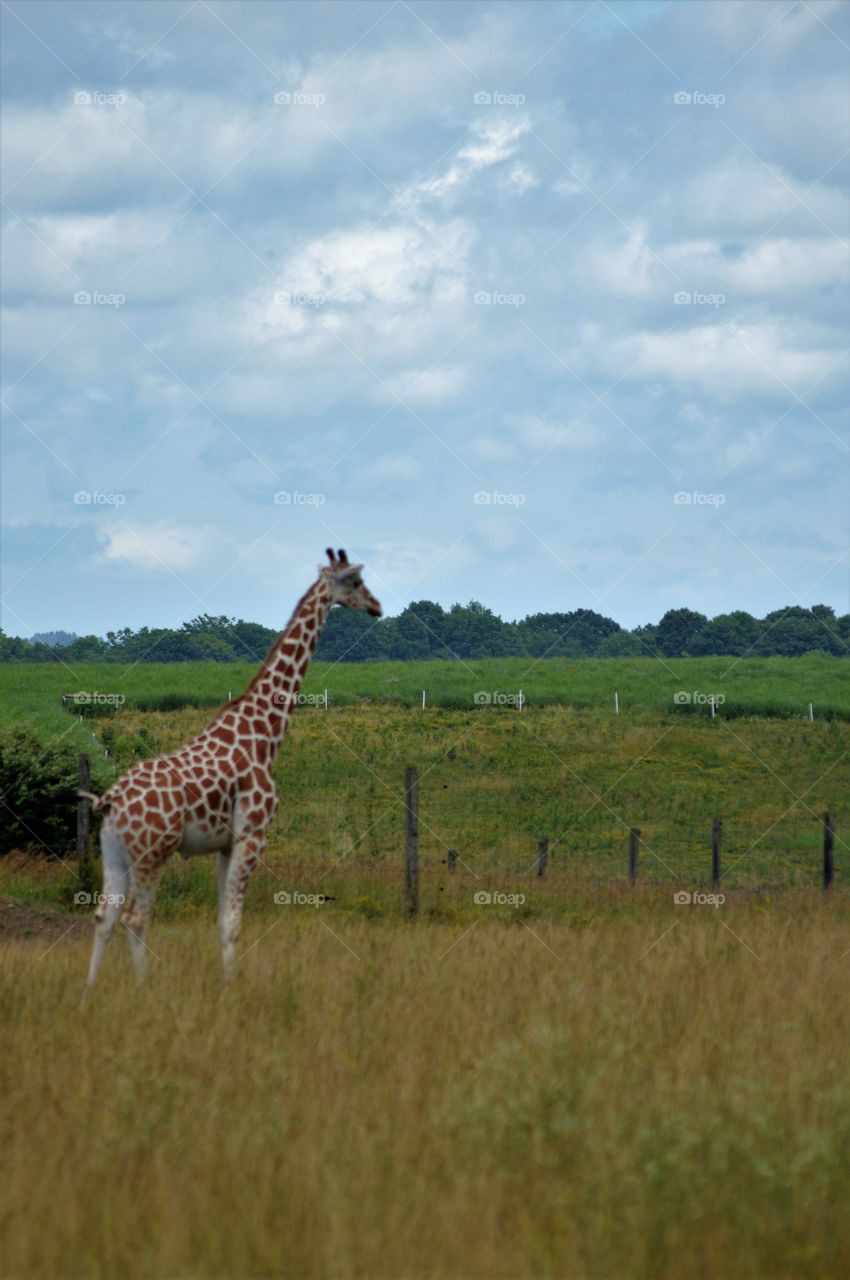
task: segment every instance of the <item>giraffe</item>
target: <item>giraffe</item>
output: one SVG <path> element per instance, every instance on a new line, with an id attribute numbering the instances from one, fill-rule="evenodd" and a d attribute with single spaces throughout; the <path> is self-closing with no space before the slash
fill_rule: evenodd
<path id="1" fill-rule="evenodd" d="M 86 987 L 87 996 L 94 986 L 106 947 L 120 919 L 125 924 L 138 982 L 143 980 L 146 967 L 145 933 L 158 882 L 168 858 L 177 850 L 184 856 L 218 852 L 219 934 L 225 977 L 232 973 L 247 881 L 261 857 L 278 800 L 270 770 L 286 730 L 297 693 L 330 607 L 337 604 L 381 617 L 381 606 L 362 581 L 362 565 L 350 564 L 345 551 L 327 550 L 329 565 L 320 566 L 317 579 L 297 603 L 289 623 L 242 695 L 225 704 L 202 733 L 174 752 L 136 763 L 101 797 L 91 795 L 93 807 L 107 814 L 100 833 L 104 890 L 95 914 L 95 934 Z"/>

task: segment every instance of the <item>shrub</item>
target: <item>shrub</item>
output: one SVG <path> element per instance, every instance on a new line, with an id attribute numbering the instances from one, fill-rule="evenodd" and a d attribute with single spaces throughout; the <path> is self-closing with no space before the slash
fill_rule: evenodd
<path id="1" fill-rule="evenodd" d="M 210 694 L 203 694 L 171 692 L 136 696 L 131 699 L 131 705 L 136 709 L 142 711 L 170 711 L 193 707 L 198 708 L 221 705 L 222 699 L 220 693 Z"/>
<path id="2" fill-rule="evenodd" d="M 30 849 L 59 857 L 63 856 L 73 847 L 75 839 L 78 774 L 77 754 L 73 748 L 61 742 L 46 746 L 37 734 L 29 728 L 17 728 L 0 737 L 0 854 L 16 849 Z"/>

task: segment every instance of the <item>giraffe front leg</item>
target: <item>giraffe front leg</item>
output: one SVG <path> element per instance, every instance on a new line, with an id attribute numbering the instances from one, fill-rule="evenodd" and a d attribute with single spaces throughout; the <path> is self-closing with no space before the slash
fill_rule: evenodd
<path id="1" fill-rule="evenodd" d="M 226 901 L 226 890 L 228 875 L 231 863 L 231 850 L 226 850 L 218 853 L 218 918 L 219 930 L 221 933 L 222 923 Z"/>
<path id="2" fill-rule="evenodd" d="M 232 978 L 235 961 L 235 949 L 241 929 L 242 912 L 247 882 L 260 859 L 265 845 L 266 830 L 244 832 L 235 840 L 225 873 L 222 878 L 222 855 L 219 862 L 220 882 L 219 927 L 224 975 L 226 979 Z"/>

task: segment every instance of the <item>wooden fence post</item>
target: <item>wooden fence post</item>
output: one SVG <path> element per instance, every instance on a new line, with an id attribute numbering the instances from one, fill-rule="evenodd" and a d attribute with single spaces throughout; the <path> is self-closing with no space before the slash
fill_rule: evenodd
<path id="1" fill-rule="evenodd" d="M 712 819 L 712 840 L 711 845 L 712 867 L 712 884 L 715 889 L 719 887 L 721 876 L 721 848 L 722 822 L 719 818 Z"/>
<path id="2" fill-rule="evenodd" d="M 405 812 L 406 820 L 405 843 L 405 912 L 411 918 L 416 918 L 419 910 L 418 861 L 418 770 L 412 766 L 406 769 L 405 782 Z"/>
<path id="3" fill-rule="evenodd" d="M 629 844 L 629 880 L 633 887 L 635 883 L 637 874 L 640 829 L 630 829 Z"/>
<path id="4" fill-rule="evenodd" d="M 457 854 L 456 850 L 449 848 L 447 855 L 447 866 L 449 871 L 453 871 L 455 869 L 457 860 Z"/>
<path id="5" fill-rule="evenodd" d="M 76 851 L 81 882 L 86 883 L 86 879 L 89 847 L 89 838 L 91 826 L 91 802 L 88 796 L 78 795 Z M 78 785 L 80 791 L 91 792 L 91 784 L 90 761 L 88 754 L 80 754 L 78 758 Z"/>
<path id="6" fill-rule="evenodd" d="M 834 878 L 834 843 L 835 821 L 834 813 L 826 812 L 823 819 L 823 889 L 828 892 L 832 886 Z"/>
<path id="7" fill-rule="evenodd" d="M 537 843 L 537 874 L 540 878 L 545 874 L 548 858 L 548 838 L 540 837 Z"/>

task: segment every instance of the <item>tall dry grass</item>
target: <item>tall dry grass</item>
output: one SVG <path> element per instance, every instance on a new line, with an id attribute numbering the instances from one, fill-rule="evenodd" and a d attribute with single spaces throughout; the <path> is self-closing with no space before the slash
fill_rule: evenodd
<path id="1" fill-rule="evenodd" d="M 237 979 L 222 987 L 212 921 L 154 926 L 149 940 L 157 956 L 147 988 L 136 994 L 122 940 L 113 944 L 94 1003 L 83 1015 L 77 1009 L 86 955 L 82 944 L 11 943 L 2 950 L 2 1018 L 0 1248 L 3 1275 L 16 1278 L 135 1277 L 676 1277 L 832 1277 L 850 1272 L 847 1220 L 850 1138 L 850 903 L 790 892 L 780 900 L 677 909 L 650 896 L 638 898 L 631 918 L 596 919 L 584 925 L 484 918 L 472 923 L 373 921 L 303 910 L 253 916 L 246 924 Z"/>

